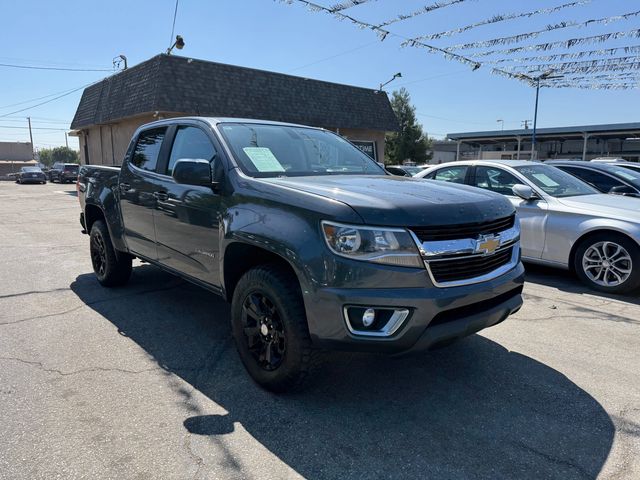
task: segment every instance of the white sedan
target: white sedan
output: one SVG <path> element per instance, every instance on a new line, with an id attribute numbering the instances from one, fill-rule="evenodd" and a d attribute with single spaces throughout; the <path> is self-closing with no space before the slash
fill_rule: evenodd
<path id="1" fill-rule="evenodd" d="M 597 290 L 613 293 L 629 292 L 640 287 L 640 200 L 621 196 L 601 194 L 586 183 L 552 166 L 529 161 L 489 160 L 455 162 L 432 166 L 414 177 L 465 184 L 500 193 L 508 197 L 516 208 L 521 225 L 522 260 L 573 270 L 584 283 Z"/>

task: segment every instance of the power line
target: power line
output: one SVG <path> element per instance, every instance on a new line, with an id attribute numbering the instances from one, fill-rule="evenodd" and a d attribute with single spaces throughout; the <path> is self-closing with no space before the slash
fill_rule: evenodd
<path id="1" fill-rule="evenodd" d="M 10 108 L 11 107 L 25 104 L 51 97 L 57 95 L 62 94 L 73 91 L 76 89 L 71 89 L 73 90 L 68 90 L 57 92 L 43 96 L 26 100 L 19 102 L 0 106 L 0 109 Z"/>
<path id="2" fill-rule="evenodd" d="M 62 131 L 66 131 L 69 129 L 63 128 L 41 127 L 32 127 L 32 130 L 47 130 Z M 11 126 L 7 125 L 0 125 L 0 129 L 29 129 L 29 127 L 24 127 L 12 125 Z"/>
<path id="3" fill-rule="evenodd" d="M 8 116 L 28 110 L 51 102 L 71 94 L 79 90 L 83 89 L 87 87 L 95 84 L 102 80 L 101 79 L 82 86 L 50 99 L 40 103 L 11 112 L 6 114 L 0 115 L 0 118 L 8 117 Z"/>
<path id="4" fill-rule="evenodd" d="M 372 45 L 379 43 L 377 39 L 375 41 L 367 43 L 351 49 L 321 59 L 295 68 L 287 71 L 292 72 L 311 66 L 327 61 L 340 56 L 345 55 Z"/>
<path id="5" fill-rule="evenodd" d="M 169 44 L 169 48 L 171 48 L 171 46 L 174 41 L 175 26 L 178 8 L 178 6 L 179 0 L 176 0 L 173 18 L 173 19 L 170 42 Z"/>
<path id="6" fill-rule="evenodd" d="M 113 68 L 109 69 L 97 69 L 77 68 L 55 67 L 40 66 L 30 65 L 22 65 L 12 64 L 0 63 L 0 67 L 16 68 L 23 69 L 47 70 L 62 71 L 90 72 L 99 72 L 97 71 L 106 72 L 113 72 Z"/>

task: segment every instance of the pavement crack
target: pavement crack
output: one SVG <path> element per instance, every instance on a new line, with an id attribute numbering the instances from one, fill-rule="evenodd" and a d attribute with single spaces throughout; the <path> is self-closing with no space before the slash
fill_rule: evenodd
<path id="1" fill-rule="evenodd" d="M 80 309 L 86 306 L 90 307 L 98 304 L 110 302 L 145 294 L 159 292 L 176 288 L 184 284 L 184 281 L 176 284 L 166 287 L 138 291 L 116 296 L 83 303 L 83 304 L 76 307 L 59 312 L 43 315 L 29 317 L 7 322 L 0 322 L 0 326 L 7 325 L 11 325 L 29 321 L 58 316 L 67 314 Z"/>
<path id="2" fill-rule="evenodd" d="M 514 442 L 514 444 L 522 449 L 532 453 L 541 457 L 551 463 L 562 466 L 569 467 L 573 469 L 578 472 L 581 476 L 587 479 L 592 479 L 593 475 L 589 474 L 583 467 L 572 462 L 571 461 L 556 457 L 524 443 L 522 442 Z"/>
<path id="3" fill-rule="evenodd" d="M 0 360 L 11 361 L 15 361 L 27 365 L 34 366 L 45 372 L 57 374 L 63 376 L 70 376 L 88 372 L 114 372 L 130 374 L 139 374 L 157 370 L 165 370 L 160 367 L 155 367 L 139 370 L 131 370 L 114 367 L 90 367 L 72 371 L 66 372 L 59 369 L 49 368 L 45 367 L 42 362 L 22 359 L 17 357 L 0 357 Z"/>
<path id="4" fill-rule="evenodd" d="M 0 299 L 11 298 L 30 295 L 35 294 L 43 294 L 70 290 L 70 287 L 64 287 L 62 288 L 56 288 L 48 290 L 34 290 L 30 291 L 11 294 L 4 295 L 0 295 Z"/>

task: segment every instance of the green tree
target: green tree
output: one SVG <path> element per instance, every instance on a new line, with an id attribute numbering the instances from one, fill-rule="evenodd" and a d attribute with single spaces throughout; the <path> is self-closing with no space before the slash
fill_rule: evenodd
<path id="1" fill-rule="evenodd" d="M 431 143 L 427 135 L 423 132 L 422 127 L 416 120 L 415 108 L 411 103 L 410 95 L 404 87 L 397 91 L 392 92 L 391 105 L 393 110 L 398 120 L 399 126 L 399 131 L 387 135 L 385 147 L 385 163 L 390 164 L 401 164 L 404 160 L 409 160 L 420 164 L 425 162 L 429 158 L 428 151 L 430 149 Z"/>
<path id="2" fill-rule="evenodd" d="M 52 149 L 48 148 L 39 149 L 39 161 L 45 165 L 50 166 L 57 162 L 70 163 L 79 163 L 79 156 L 78 152 L 70 148 L 60 146 L 62 147 L 56 147 Z"/>

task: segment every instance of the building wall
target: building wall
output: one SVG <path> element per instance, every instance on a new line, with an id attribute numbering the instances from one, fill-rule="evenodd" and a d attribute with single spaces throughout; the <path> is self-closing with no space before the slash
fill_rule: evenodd
<path id="1" fill-rule="evenodd" d="M 31 143 L 27 142 L 0 142 L 0 160 L 19 161 L 28 161 L 33 159 L 33 152 Z"/>
<path id="2" fill-rule="evenodd" d="M 148 114 L 130 118 L 111 124 L 93 126 L 87 129 L 82 130 L 79 136 L 80 150 L 81 164 L 106 165 L 120 165 L 133 135 L 136 129 L 143 124 L 160 119 L 189 115 L 185 113 L 163 113 L 157 116 Z M 372 130 L 356 129 L 340 129 L 339 134 L 350 140 L 375 141 L 378 161 L 384 161 L 384 150 L 385 132 Z M 86 143 L 89 161 L 85 157 L 85 145 Z M 335 131 L 335 128 L 324 127 Z"/>

